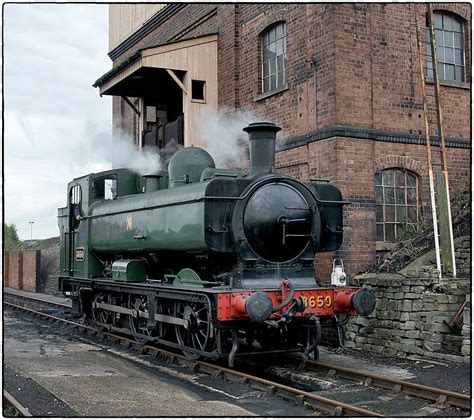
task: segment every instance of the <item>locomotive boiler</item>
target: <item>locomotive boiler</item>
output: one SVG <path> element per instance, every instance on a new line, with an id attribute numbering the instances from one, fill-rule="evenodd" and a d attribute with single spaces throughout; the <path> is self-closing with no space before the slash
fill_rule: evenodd
<path id="1" fill-rule="evenodd" d="M 58 210 L 61 253 L 59 288 L 72 298 L 74 314 L 110 330 L 132 334 L 140 342 L 149 341 L 179 349 L 192 358 L 204 357 L 212 359 L 227 357 L 231 366 L 236 353 L 304 351 L 306 357 L 316 355 L 322 327 L 341 314 L 369 316 L 376 304 L 371 290 L 347 286 L 342 283 L 323 285 L 314 277 L 314 257 L 316 253 L 337 250 L 342 244 L 342 208 L 345 203 L 338 188 L 327 182 L 303 182 L 275 172 L 275 138 L 280 128 L 273 123 L 251 123 L 246 129 L 250 143 L 250 166 L 248 171 L 216 168 L 212 157 L 203 149 L 190 147 L 179 150 L 170 159 L 167 170 L 143 176 L 126 169 L 115 169 L 78 178 L 68 184 L 68 205 Z"/>

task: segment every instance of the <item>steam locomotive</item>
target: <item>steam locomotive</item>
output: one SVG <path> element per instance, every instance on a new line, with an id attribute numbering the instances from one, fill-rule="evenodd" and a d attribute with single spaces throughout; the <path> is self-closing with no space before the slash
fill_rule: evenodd
<path id="1" fill-rule="evenodd" d="M 275 172 L 275 140 L 279 127 L 272 123 L 258 122 L 245 127 L 250 143 L 250 171 L 216 168 L 213 159 L 205 150 L 195 147 L 182 148 L 171 157 L 167 171 L 141 176 L 126 169 L 114 169 L 77 178 L 68 184 L 67 206 L 58 210 L 61 255 L 58 288 L 72 299 L 72 315 L 85 316 L 91 322 L 105 329 L 132 334 L 139 343 L 148 341 L 178 349 L 191 358 L 227 359 L 231 367 L 236 355 L 298 351 L 303 351 L 306 357 L 316 356 L 322 327 L 342 314 L 368 316 L 375 308 L 375 296 L 370 290 L 347 286 L 341 277 L 327 286 L 319 285 L 314 275 L 314 257 L 316 252 L 334 251 L 341 246 L 343 236 L 342 227 L 343 201 L 339 188 L 327 182 L 303 182 Z"/>

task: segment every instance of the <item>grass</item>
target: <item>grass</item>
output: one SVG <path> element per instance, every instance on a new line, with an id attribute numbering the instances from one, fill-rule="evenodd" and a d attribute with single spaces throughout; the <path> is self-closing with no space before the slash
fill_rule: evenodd
<path id="1" fill-rule="evenodd" d="M 3 413 L 2 411 L 3 416 L 7 418 L 18 417 L 22 417 L 19 412 L 15 409 L 15 407 L 11 404 L 4 398 L 3 399 Z"/>

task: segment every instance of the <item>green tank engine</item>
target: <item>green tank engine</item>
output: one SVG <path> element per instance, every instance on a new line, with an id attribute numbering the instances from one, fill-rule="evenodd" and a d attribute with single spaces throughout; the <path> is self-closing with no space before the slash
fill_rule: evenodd
<path id="1" fill-rule="evenodd" d="M 172 156 L 166 170 L 144 176 L 125 169 L 115 169 L 74 179 L 68 186 L 68 205 L 58 210 L 61 255 L 59 279 L 60 290 L 70 293 L 76 314 L 85 313 L 92 320 L 113 329 L 127 327 L 139 339 L 155 340 L 181 349 L 191 356 L 228 357 L 231 365 L 238 347 L 238 331 L 248 322 L 247 338 L 256 337 L 266 330 L 271 319 L 300 317 L 291 343 L 284 340 L 281 344 L 291 347 L 299 343 L 299 331 L 310 329 L 320 333 L 319 316 L 330 317 L 337 313 L 347 314 L 355 312 L 365 314 L 372 312 L 375 300 L 372 293 L 364 289 L 332 287 L 324 289 L 314 277 L 314 253 L 337 250 L 342 244 L 342 208 L 345 203 L 338 188 L 327 182 L 303 182 L 275 172 L 275 137 L 280 128 L 271 123 L 254 123 L 245 128 L 250 140 L 250 166 L 249 171 L 218 169 L 207 151 L 196 147 L 183 148 Z M 306 343 L 306 353 L 313 351 L 318 341 L 315 337 Z M 197 315 L 205 308 L 207 324 Z M 225 342 L 232 340 L 232 351 L 226 350 Z M 175 340 L 169 338 L 169 329 L 175 329 Z M 209 328 L 221 331 L 217 336 Z M 278 345 L 270 339 L 272 349 Z M 202 333 L 204 342 L 197 340 Z"/>

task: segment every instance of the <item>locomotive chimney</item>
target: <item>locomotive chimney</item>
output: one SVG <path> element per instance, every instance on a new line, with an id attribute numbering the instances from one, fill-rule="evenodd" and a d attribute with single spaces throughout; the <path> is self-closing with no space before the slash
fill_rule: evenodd
<path id="1" fill-rule="evenodd" d="M 275 145 L 276 133 L 281 130 L 281 127 L 269 122 L 258 122 L 250 124 L 242 130 L 248 133 L 250 144 L 250 176 L 256 176 L 274 172 L 275 166 Z"/>

